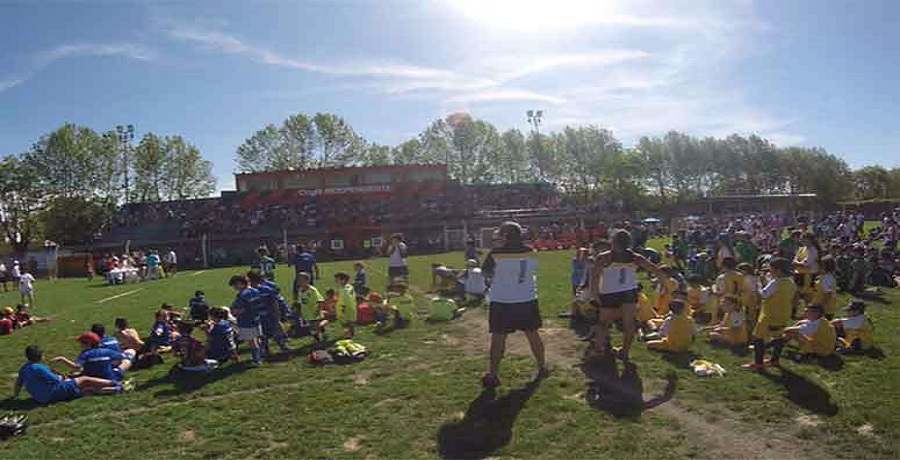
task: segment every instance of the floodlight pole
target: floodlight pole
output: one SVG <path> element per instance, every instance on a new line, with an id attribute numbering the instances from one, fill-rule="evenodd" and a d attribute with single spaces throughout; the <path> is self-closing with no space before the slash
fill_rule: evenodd
<path id="1" fill-rule="evenodd" d="M 125 192 L 124 201 L 125 204 L 129 203 L 130 199 L 130 194 L 129 157 L 130 143 L 134 138 L 135 129 L 133 124 L 128 124 L 127 126 L 119 125 L 116 126 L 116 131 L 118 135 L 119 145 L 122 151 L 122 158 L 124 174 L 124 188 Z"/>

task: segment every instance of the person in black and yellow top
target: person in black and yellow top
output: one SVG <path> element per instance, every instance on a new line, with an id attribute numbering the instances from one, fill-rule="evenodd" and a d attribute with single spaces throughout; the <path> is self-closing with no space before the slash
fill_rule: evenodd
<path id="1" fill-rule="evenodd" d="M 778 366 L 782 343 L 774 340 L 780 339 L 784 329 L 791 323 L 791 312 L 798 301 L 797 289 L 791 274 L 791 261 L 780 257 L 775 257 L 769 261 L 769 280 L 760 292 L 761 302 L 760 312 L 752 333 L 752 343 L 754 347 L 754 361 L 746 364 L 741 367 L 751 370 L 759 370 L 766 364 Z M 770 360 L 763 360 L 767 341 L 770 346 L 776 347 Z"/>
<path id="2" fill-rule="evenodd" d="M 538 331 L 542 324 L 538 303 L 536 273 L 538 261 L 535 251 L 524 243 L 522 226 L 514 222 L 503 222 L 495 234 L 499 244 L 488 254 L 482 266 L 482 272 L 488 287 L 490 348 L 489 368 L 482 378 L 482 384 L 485 388 L 492 389 L 500 385 L 498 374 L 500 364 L 504 355 L 507 335 L 519 331 L 523 331 L 528 341 L 536 361 L 538 370 L 534 380 L 543 379 L 549 374 L 545 360 L 544 346 Z"/>
<path id="3" fill-rule="evenodd" d="M 780 348 L 789 341 L 796 341 L 799 345 L 799 351 L 802 359 L 813 357 L 823 357 L 835 354 L 836 333 L 834 328 L 830 322 L 824 318 L 824 308 L 819 305 L 810 305 L 805 310 L 805 318 L 794 325 L 785 329 L 783 337 L 777 347 Z"/>
<path id="4" fill-rule="evenodd" d="M 865 314 L 865 304 L 862 300 L 854 299 L 843 309 L 848 316 L 836 319 L 832 321 L 832 325 L 835 327 L 837 335 L 844 350 L 863 351 L 871 349 L 874 345 L 874 341 L 871 326 Z"/>
<path id="5" fill-rule="evenodd" d="M 669 305 L 669 314 L 663 322 L 657 331 L 660 336 L 659 340 L 651 340 L 646 343 L 648 348 L 652 350 L 672 352 L 683 352 L 688 351 L 693 341 L 695 330 L 695 325 L 687 310 L 686 304 L 681 300 L 673 300 Z"/>

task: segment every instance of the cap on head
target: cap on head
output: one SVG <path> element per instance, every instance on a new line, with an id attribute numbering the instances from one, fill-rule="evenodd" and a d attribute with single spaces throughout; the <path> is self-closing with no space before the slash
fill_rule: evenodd
<path id="1" fill-rule="evenodd" d="M 473 268 L 478 266 L 478 262 L 474 259 L 468 259 L 465 264 L 467 268 Z"/>
<path id="2" fill-rule="evenodd" d="M 96 334 L 92 332 L 85 332 L 75 338 L 75 340 L 82 344 L 86 346 L 93 347 L 97 345 L 100 341 L 100 337 Z"/>

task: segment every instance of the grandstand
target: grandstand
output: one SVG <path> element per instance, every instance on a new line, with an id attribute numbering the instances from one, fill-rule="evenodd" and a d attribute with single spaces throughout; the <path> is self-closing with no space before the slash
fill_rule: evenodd
<path id="1" fill-rule="evenodd" d="M 209 266 L 247 263 L 254 257 L 253 251 L 262 244 L 278 250 L 276 255 L 287 256 L 288 246 L 300 241 L 313 243 L 323 259 L 364 257 L 378 254 L 387 236 L 395 232 L 403 232 L 413 252 L 432 252 L 461 248 L 467 238 L 474 237 L 486 246 L 481 229 L 494 227 L 499 220 L 514 219 L 542 228 L 561 220 L 587 216 L 591 209 L 578 207 L 561 197 L 556 188 L 549 184 L 496 184 L 462 185 L 449 179 L 445 165 L 405 165 L 399 166 L 347 167 L 235 174 L 236 190 L 222 192 L 220 197 L 203 199 L 131 204 L 122 207 L 112 228 L 94 249 L 116 251 L 127 245 L 131 247 L 175 248 L 185 263 Z"/>

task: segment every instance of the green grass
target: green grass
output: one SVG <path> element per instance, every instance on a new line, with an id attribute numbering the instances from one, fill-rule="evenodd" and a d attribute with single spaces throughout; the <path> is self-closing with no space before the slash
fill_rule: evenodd
<path id="1" fill-rule="evenodd" d="M 678 378 L 672 400 L 638 414 L 622 417 L 590 407 L 582 396 L 587 377 L 575 366 L 583 348 L 554 316 L 567 307 L 570 251 L 540 254 L 539 287 L 554 375 L 531 392 L 525 387 L 534 369 L 529 354 L 521 353 L 523 337 L 511 337 L 512 349 L 502 368 L 503 386 L 495 403 L 474 404 L 481 391 L 478 379 L 485 366 L 487 337 L 481 332 L 485 310 L 469 311 L 462 322 L 434 325 L 416 321 L 411 328 L 380 337 L 364 326 L 356 338 L 373 352 L 370 358 L 354 365 L 311 367 L 304 357 L 268 363 L 259 369 L 226 368 L 211 375 L 202 387 L 182 388 L 164 379 L 170 364 L 132 373 L 138 384 L 137 392 L 125 395 L 86 398 L 47 406 L 34 406 L 24 400 L 3 403 L 6 410 L 29 410 L 31 425 L 27 435 L 2 443 L 4 458 L 78 458 L 103 454 L 154 458 L 176 456 L 200 458 L 433 458 L 449 451 L 458 455 L 462 445 L 484 446 L 481 455 L 518 458 L 679 457 L 750 456 L 837 457 L 898 458 L 899 406 L 894 397 L 899 366 L 900 342 L 889 334 L 900 325 L 891 305 L 872 305 L 870 311 L 885 358 L 845 357 L 842 370 L 830 371 L 813 364 L 786 364 L 788 379 L 775 371 L 770 378 L 737 369 L 748 358 L 697 341 L 693 351 L 699 356 L 722 364 L 729 372 L 722 378 L 694 376 L 684 363 L 671 361 L 636 344 L 633 358 L 647 399 L 660 394 L 670 374 Z M 238 268 L 181 273 L 174 279 L 113 287 L 77 280 L 37 283 L 37 315 L 55 315 L 53 322 L 36 325 L 0 338 L 4 343 L 0 364 L 1 383 L 11 390 L 26 344 L 39 343 L 47 359 L 58 354 L 75 357 L 78 345 L 71 339 L 94 322 L 104 322 L 110 330 L 115 316 L 127 316 L 142 334 L 149 328 L 155 309 L 164 301 L 183 307 L 196 288 L 204 290 L 212 304 L 230 304 L 233 294 L 224 282 Z M 461 253 L 411 258 L 411 284 L 423 290 L 430 286 L 430 262 L 439 261 L 461 266 Z M 384 283 L 385 259 L 369 261 L 369 283 L 377 288 Z M 334 271 L 351 269 L 351 261 L 322 265 L 326 281 Z M 290 280 L 289 268 L 281 267 L 277 278 L 286 289 Z M 143 290 L 102 304 L 96 301 L 136 289 Z M 15 293 L 0 294 L 0 304 L 17 302 Z M 895 305 L 900 298 L 895 290 L 886 297 Z M 295 348 L 308 344 L 307 340 L 293 340 Z M 821 403 L 826 396 L 834 407 Z"/>

